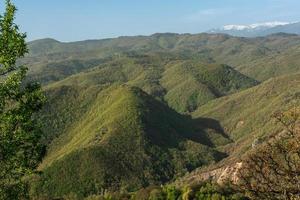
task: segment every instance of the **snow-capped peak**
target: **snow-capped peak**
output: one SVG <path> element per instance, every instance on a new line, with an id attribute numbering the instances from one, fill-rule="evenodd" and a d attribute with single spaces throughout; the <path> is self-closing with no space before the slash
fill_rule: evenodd
<path id="1" fill-rule="evenodd" d="M 275 22 L 258 23 L 247 25 L 227 25 L 222 28 L 222 29 L 226 31 L 233 30 L 239 30 L 237 31 L 246 30 L 254 29 L 267 28 L 271 28 L 282 25 L 286 25 L 291 24 L 290 22 L 286 22 L 274 21 Z"/>

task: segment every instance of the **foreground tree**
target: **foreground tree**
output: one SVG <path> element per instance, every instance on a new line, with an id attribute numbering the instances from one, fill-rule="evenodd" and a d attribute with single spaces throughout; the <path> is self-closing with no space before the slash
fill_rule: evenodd
<path id="1" fill-rule="evenodd" d="M 267 143 L 261 145 L 247 156 L 247 158 L 243 160 L 243 167 L 239 174 L 239 182 L 238 187 L 248 192 L 249 195 L 254 199 L 288 199 L 293 200 L 300 199 L 300 123 L 300 107 L 294 106 L 296 107 L 286 112 L 275 113 L 274 118 L 283 126 L 285 130 L 271 137 Z"/>
<path id="2" fill-rule="evenodd" d="M 24 177 L 32 173 L 41 159 L 43 147 L 39 142 L 41 133 L 34 118 L 34 113 L 41 109 L 45 99 L 39 84 L 33 83 L 23 83 L 28 69 L 22 66 L 17 66 L 17 59 L 24 56 L 27 51 L 25 40 L 26 35 L 19 32 L 18 26 L 14 22 L 16 7 L 12 4 L 10 0 L 6 0 L 6 10 L 3 16 L 0 16 L 0 199 L 27 199 L 27 187 L 24 181 Z"/>

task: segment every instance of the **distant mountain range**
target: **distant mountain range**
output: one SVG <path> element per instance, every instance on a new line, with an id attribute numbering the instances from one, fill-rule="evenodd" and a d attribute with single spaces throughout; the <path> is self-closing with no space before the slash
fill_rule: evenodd
<path id="1" fill-rule="evenodd" d="M 278 33 L 296 34 L 299 35 L 300 33 L 300 22 L 291 22 L 293 23 L 285 22 L 280 22 L 277 21 L 273 22 L 259 23 L 247 25 L 226 25 L 221 28 L 209 30 L 208 33 L 223 33 L 228 34 L 233 36 L 246 37 L 256 37 L 265 36 Z"/>

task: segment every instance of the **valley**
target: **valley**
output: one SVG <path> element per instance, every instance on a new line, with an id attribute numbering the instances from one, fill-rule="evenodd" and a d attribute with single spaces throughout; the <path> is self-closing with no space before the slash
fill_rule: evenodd
<path id="1" fill-rule="evenodd" d="M 237 1 L 200 1 L 192 0 L 180 2 L 154 0 L 150 1 L 29 1 L 5 0 L 0 3 L 0 200 L 300 200 L 300 41 L 299 2 L 294 0 L 274 1 L 269 0 Z"/>
<path id="2" fill-rule="evenodd" d="M 30 53 L 19 62 L 29 67 L 28 81 L 37 80 L 42 83 L 48 101 L 38 116 L 43 125 L 43 141 L 47 146 L 47 153 L 38 169 L 43 173 L 33 184 L 33 195 L 40 197 L 58 198 L 70 194 L 86 197 L 93 194 L 122 191 L 133 192 L 153 185 L 172 184 L 182 187 L 195 184 L 210 179 L 211 175 L 204 175 L 208 172 L 232 166 L 239 162 L 251 151 L 253 144 L 261 144 L 268 140 L 268 136 L 283 130 L 272 118 L 273 114 L 279 111 L 285 111 L 300 105 L 300 55 L 300 36 L 281 34 L 258 38 L 241 38 L 218 34 L 173 34 L 169 33 L 147 36 L 123 37 L 112 39 L 63 43 L 50 39 L 29 42 Z"/>

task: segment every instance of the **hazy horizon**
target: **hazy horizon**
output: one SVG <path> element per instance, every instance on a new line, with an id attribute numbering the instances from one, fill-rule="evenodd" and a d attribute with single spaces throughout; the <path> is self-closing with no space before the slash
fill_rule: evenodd
<path id="1" fill-rule="evenodd" d="M 56 0 L 45 2 L 34 0 L 13 0 L 19 10 L 17 14 L 16 22 L 20 25 L 21 30 L 28 33 L 28 41 L 45 38 L 52 38 L 64 42 L 97 39 L 113 38 L 121 36 L 150 35 L 156 33 L 190 33 L 192 34 L 204 32 L 211 29 L 221 27 L 225 25 L 234 24 L 244 25 L 276 21 L 287 22 L 294 22 L 300 20 L 300 13 L 296 10 L 300 7 L 300 2 L 295 0 L 255 0 L 250 2 L 234 0 L 222 0 L 202 1 L 190 0 L 183 2 L 176 2 L 169 0 L 162 2 L 158 0 L 143 2 L 135 0 L 117 1 L 119 0 L 105 1 L 101 1 L 91 0 L 84 2 L 76 0 L 71 2 L 67 0 L 63 2 Z M 5 8 L 2 1 L 0 7 L 1 11 Z"/>

